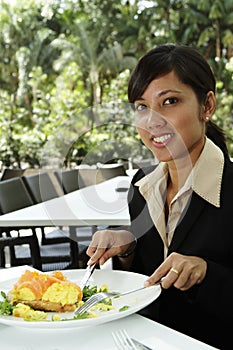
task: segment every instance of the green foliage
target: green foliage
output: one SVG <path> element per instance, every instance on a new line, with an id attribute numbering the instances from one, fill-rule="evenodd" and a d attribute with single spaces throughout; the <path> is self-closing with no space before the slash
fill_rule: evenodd
<path id="1" fill-rule="evenodd" d="M 140 0 L 131 1 L 87 0 L 32 0 L 24 1 L 18 0 L 12 5 L 6 0 L 1 0 L 0 8 L 0 160 L 7 166 L 27 164 L 31 166 L 58 165 L 86 162 L 91 163 L 112 159 L 132 157 L 151 157 L 139 140 L 127 100 L 127 83 L 129 76 L 139 57 L 152 47 L 163 43 L 174 42 L 197 46 L 210 63 L 217 78 L 217 90 L 218 108 L 214 117 L 216 122 L 226 130 L 229 150 L 233 156 L 232 106 L 233 85 L 232 81 L 233 27 L 233 3 L 229 0 L 214 0 L 199 2 L 192 0 L 161 0 L 144 2 Z"/>

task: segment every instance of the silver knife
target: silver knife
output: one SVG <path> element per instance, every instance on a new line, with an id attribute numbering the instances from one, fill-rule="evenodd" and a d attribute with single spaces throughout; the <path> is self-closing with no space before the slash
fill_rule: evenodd
<path id="1" fill-rule="evenodd" d="M 80 288 L 83 289 L 86 285 L 89 280 L 89 279 L 94 271 L 95 267 L 96 267 L 96 263 L 91 266 L 88 266 L 85 271 L 85 273 L 80 283 L 79 284 Z"/>
<path id="2" fill-rule="evenodd" d="M 154 350 L 149 347 L 143 344 L 135 339 L 131 338 L 132 342 L 136 345 L 138 350 Z"/>

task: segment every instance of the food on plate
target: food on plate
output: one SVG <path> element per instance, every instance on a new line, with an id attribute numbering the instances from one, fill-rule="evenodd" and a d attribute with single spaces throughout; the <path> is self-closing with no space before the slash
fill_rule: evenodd
<path id="1" fill-rule="evenodd" d="M 82 304 L 82 290 L 78 285 L 70 281 L 63 275 L 61 271 L 54 271 L 50 274 L 41 273 L 37 271 L 26 270 L 17 281 L 7 296 L 9 301 L 15 305 L 19 303 L 27 305 L 36 310 L 52 311 L 59 312 L 74 311 L 81 301 Z"/>
<path id="2" fill-rule="evenodd" d="M 26 270 L 13 286 L 11 290 L 7 293 L 0 291 L 0 315 L 11 316 L 22 318 L 26 321 L 51 321 L 76 320 L 99 317 L 102 312 L 116 310 L 111 298 L 107 298 L 96 304 L 88 311 L 76 315 L 72 312 L 79 307 L 93 295 L 100 292 L 109 292 L 108 286 L 104 283 L 101 287 L 93 286 L 85 286 L 82 291 L 79 286 L 65 277 L 61 271 L 55 271 L 48 274 L 42 273 L 35 271 Z M 123 311 L 129 308 L 127 305 L 118 310 Z M 71 316 L 69 312 L 64 314 L 65 311 L 71 311 Z M 49 311 L 55 311 L 55 314 Z M 64 317 L 59 314 L 63 313 Z"/>
<path id="3" fill-rule="evenodd" d="M 16 317 L 20 317 L 27 321 L 42 321 L 47 319 L 47 313 L 43 311 L 37 310 L 32 309 L 31 307 L 22 303 L 18 303 L 13 309 L 12 315 Z"/>

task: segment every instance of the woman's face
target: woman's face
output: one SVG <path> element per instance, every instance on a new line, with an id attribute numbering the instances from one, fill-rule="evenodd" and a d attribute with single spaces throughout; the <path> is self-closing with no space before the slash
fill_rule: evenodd
<path id="1" fill-rule="evenodd" d="M 169 73 L 154 80 L 150 83 L 141 97 L 134 103 L 135 109 L 136 127 L 144 144 L 151 150 L 156 158 L 160 161 L 166 161 L 180 159 L 189 156 L 194 163 L 199 155 L 204 144 L 205 130 L 205 126 L 203 120 L 204 105 L 200 105 L 194 92 L 191 87 L 182 83 L 174 72 Z"/>

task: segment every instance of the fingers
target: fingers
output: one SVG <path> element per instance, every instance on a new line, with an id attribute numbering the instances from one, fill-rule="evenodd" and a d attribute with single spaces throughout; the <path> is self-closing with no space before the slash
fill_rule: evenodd
<path id="1" fill-rule="evenodd" d="M 90 260 L 88 261 L 88 265 L 90 265 L 90 266 L 99 261 L 100 259 L 104 254 L 106 249 L 102 248 L 92 247 L 89 246 L 86 252 L 89 257 L 90 255 Z"/>
<path id="2" fill-rule="evenodd" d="M 116 231 L 112 230 L 104 230 L 98 231 L 93 235 L 92 241 L 89 246 L 86 252 L 89 257 L 90 255 L 90 260 L 88 261 L 88 265 L 93 265 L 96 261 L 101 265 L 105 263 L 108 259 L 116 255 L 124 253 L 135 241 L 135 239 L 132 233 L 128 231 L 124 230 L 120 230 Z"/>
<path id="3" fill-rule="evenodd" d="M 162 278 L 164 279 L 161 284 L 164 289 L 168 289 L 173 285 L 174 287 L 183 291 L 187 290 L 193 286 L 193 285 L 201 283 L 204 278 L 206 274 L 207 264 L 204 260 L 198 257 L 192 256 L 186 256 L 176 253 L 172 253 L 146 281 L 145 285 L 152 285 L 157 282 Z"/>
<path id="4" fill-rule="evenodd" d="M 91 266 L 98 261 L 99 265 L 103 265 L 108 259 L 116 255 L 117 255 L 117 250 L 114 248 L 110 248 L 106 250 L 105 248 L 98 248 L 94 251 L 93 249 L 93 253 L 87 255 L 91 256 L 87 264 L 90 266 Z M 88 248 L 87 253 L 89 250 L 93 248 Z"/>
<path id="5" fill-rule="evenodd" d="M 201 276 L 201 275 L 200 271 L 188 271 L 184 273 L 183 272 L 183 276 L 181 275 L 174 285 L 175 285 L 175 287 L 183 291 L 187 290 L 193 286 L 197 284 L 200 284 L 203 279 Z"/>

